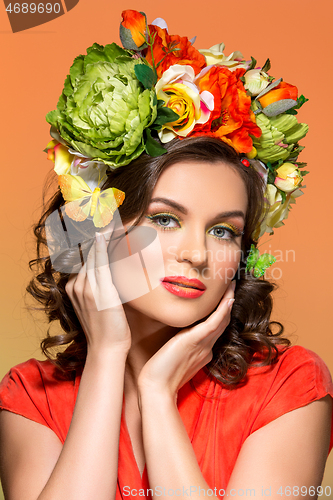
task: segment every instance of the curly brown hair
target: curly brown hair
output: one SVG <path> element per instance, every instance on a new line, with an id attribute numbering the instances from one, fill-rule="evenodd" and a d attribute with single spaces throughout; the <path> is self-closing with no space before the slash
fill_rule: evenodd
<path id="1" fill-rule="evenodd" d="M 243 380 L 250 365 L 264 366 L 274 363 L 277 359 L 282 345 L 289 347 L 291 343 L 287 338 L 282 337 L 283 329 L 282 323 L 270 321 L 272 306 L 271 294 L 276 285 L 262 278 L 255 278 L 246 271 L 246 260 L 252 243 L 258 245 L 253 239 L 253 235 L 262 217 L 264 204 L 263 187 L 263 180 L 253 168 L 246 167 L 241 161 L 241 156 L 230 146 L 218 139 L 205 136 L 173 140 L 166 145 L 167 153 L 154 159 L 145 153 L 128 165 L 110 171 L 102 189 L 113 187 L 126 192 L 126 201 L 118 208 L 123 224 L 135 220 L 133 225 L 137 225 L 146 212 L 155 186 L 162 172 L 169 166 L 185 161 L 215 163 L 224 162 L 237 171 L 245 183 L 248 196 L 248 207 L 246 215 L 244 234 L 242 238 L 242 257 L 236 277 L 235 301 L 229 325 L 215 344 L 213 350 L 213 357 L 207 368 L 212 376 L 230 387 Z M 39 221 L 33 228 L 37 241 L 37 258 L 29 262 L 30 270 L 36 268 L 36 274 L 27 287 L 27 291 L 43 306 L 35 309 L 44 310 L 50 323 L 59 320 L 63 333 L 58 335 L 51 335 L 49 327 L 46 337 L 40 342 L 43 353 L 60 368 L 65 377 L 73 377 L 77 370 L 82 370 L 87 354 L 86 338 L 65 289 L 70 274 L 56 271 L 47 252 L 43 257 L 43 250 L 47 250 L 47 243 L 45 231 L 45 222 L 48 216 L 65 204 L 59 189 L 45 205 L 45 210 Z M 71 260 L 70 250 L 59 258 L 66 262 Z M 84 233 L 85 224 L 91 224 L 91 220 L 80 223 L 80 231 Z M 92 242 L 91 236 L 84 251 L 88 252 Z M 59 352 L 59 346 L 68 346 Z M 273 325 L 278 330 L 273 334 Z M 260 362 L 256 359 L 260 353 Z M 57 354 L 52 354 L 55 347 Z"/>

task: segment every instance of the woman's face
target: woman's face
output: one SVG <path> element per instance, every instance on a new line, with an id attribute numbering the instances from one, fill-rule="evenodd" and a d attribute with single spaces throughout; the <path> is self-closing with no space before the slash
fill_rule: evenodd
<path id="1" fill-rule="evenodd" d="M 111 269 L 115 285 L 124 303 L 125 309 L 129 307 L 165 325 L 182 328 L 203 318 L 213 311 L 218 304 L 237 270 L 241 255 L 241 241 L 247 207 L 247 194 L 243 180 L 233 168 L 223 162 L 213 164 L 200 162 L 174 164 L 163 171 L 157 183 L 147 212 L 139 224 L 139 228 L 152 228 L 156 230 L 158 246 L 154 244 L 145 248 L 144 257 L 150 280 L 158 286 L 132 300 L 126 301 L 126 289 L 133 289 L 131 281 L 139 277 L 140 272 L 129 262 L 125 279 L 123 271 L 117 274 L 117 268 Z M 141 263 L 138 256 L 135 264 Z M 189 279 L 198 281 L 185 281 Z"/>

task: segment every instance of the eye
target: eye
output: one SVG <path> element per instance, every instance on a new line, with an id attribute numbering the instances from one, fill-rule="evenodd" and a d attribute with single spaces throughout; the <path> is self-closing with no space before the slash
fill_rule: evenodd
<path id="1" fill-rule="evenodd" d="M 234 226 L 230 224 L 223 224 L 225 225 L 221 225 L 215 226 L 208 231 L 208 235 L 209 233 L 217 239 L 224 240 L 230 240 L 240 236 L 244 233 L 237 228 Z"/>
<path id="2" fill-rule="evenodd" d="M 145 217 L 153 224 L 160 227 L 162 230 L 173 229 L 174 229 L 181 226 L 179 219 L 174 216 L 167 213 L 158 213 L 160 214 L 148 215 Z"/>

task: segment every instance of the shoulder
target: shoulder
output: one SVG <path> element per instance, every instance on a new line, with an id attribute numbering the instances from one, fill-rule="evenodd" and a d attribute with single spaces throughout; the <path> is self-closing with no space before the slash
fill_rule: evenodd
<path id="1" fill-rule="evenodd" d="M 328 395 L 333 398 L 333 386 L 331 374 L 327 366 L 320 356 L 314 352 L 301 346 L 296 345 L 288 348 L 280 353 L 277 362 L 266 367 L 250 367 L 248 374 L 248 382 L 244 388 L 244 392 L 255 397 L 256 401 L 256 409 L 251 428 L 251 433 L 278 417 L 295 409 L 303 407 Z"/>
<path id="2" fill-rule="evenodd" d="M 15 366 L 5 375 L 0 384 L 0 409 L 6 410 L 23 416 L 29 419 L 47 426 L 54 430 L 62 441 L 67 432 L 74 408 L 79 382 L 79 376 L 72 380 L 64 380 L 56 366 L 50 360 L 39 361 L 35 359 L 31 359 Z"/>
<path id="3" fill-rule="evenodd" d="M 310 365 L 320 371 L 323 370 L 329 372 L 329 371 L 325 363 L 319 355 L 313 351 L 302 346 L 298 345 L 294 345 L 289 347 L 285 350 L 281 349 L 278 362 L 282 366 L 301 366 Z"/>
<path id="4" fill-rule="evenodd" d="M 251 366 L 248 372 L 248 378 L 261 378 L 261 383 L 266 378 L 267 382 L 276 385 L 288 383 L 288 381 L 296 382 L 298 381 L 307 385 L 307 389 L 311 389 L 315 391 L 321 387 L 328 389 L 332 389 L 332 380 L 330 372 L 327 366 L 320 356 L 314 352 L 304 347 L 297 345 L 286 348 L 279 347 L 279 355 L 276 362 L 265 367 Z"/>
<path id="5" fill-rule="evenodd" d="M 11 368 L 0 383 L 0 400 L 7 395 L 8 391 L 5 390 L 9 388 L 13 391 L 25 390 L 25 391 L 30 393 L 35 392 L 43 392 L 57 388 L 63 388 L 68 384 L 72 385 L 73 381 L 64 380 L 59 369 L 49 360 L 40 361 L 35 359 L 30 359 Z"/>
<path id="6" fill-rule="evenodd" d="M 21 377 L 29 379 L 37 379 L 47 374 L 55 376 L 56 367 L 52 362 L 48 360 L 40 361 L 36 359 L 32 358 L 11 368 L 1 381 L 1 386 L 8 379 L 12 377 Z"/>

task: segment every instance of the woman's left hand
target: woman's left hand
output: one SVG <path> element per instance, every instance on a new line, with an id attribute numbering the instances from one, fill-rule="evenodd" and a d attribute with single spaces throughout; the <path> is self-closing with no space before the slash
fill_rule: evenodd
<path id="1" fill-rule="evenodd" d="M 234 281 L 228 287 L 223 297 L 216 310 L 203 322 L 193 327 L 183 329 L 173 337 L 154 354 L 144 366 L 140 373 L 138 380 L 139 393 L 146 391 L 165 391 L 170 395 L 176 397 L 178 390 L 187 382 L 204 366 L 211 361 L 213 355 L 212 350 L 214 344 L 230 322 L 230 317 L 234 296 Z"/>

